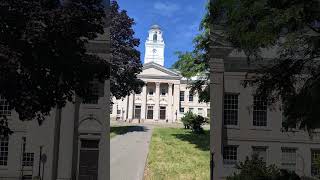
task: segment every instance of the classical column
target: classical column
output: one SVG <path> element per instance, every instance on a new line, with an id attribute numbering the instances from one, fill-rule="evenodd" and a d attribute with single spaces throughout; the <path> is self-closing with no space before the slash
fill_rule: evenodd
<path id="1" fill-rule="evenodd" d="M 146 119 L 146 100 L 147 102 L 146 98 L 147 94 L 146 89 L 147 89 L 147 85 L 145 86 L 143 86 L 141 94 L 141 98 L 142 102 L 141 107 L 141 119 Z"/>
<path id="2" fill-rule="evenodd" d="M 172 111 L 172 96 L 173 98 L 172 93 L 172 85 L 174 84 L 170 83 L 167 85 L 169 85 L 168 88 L 168 120 L 174 122 L 174 118 L 172 117 L 174 117 Z"/>
<path id="3" fill-rule="evenodd" d="M 132 120 L 133 118 L 133 109 L 134 111 L 133 102 L 134 102 L 133 99 L 133 94 L 130 94 L 129 98 L 128 96 L 128 103 L 129 103 L 128 107 L 129 105 L 128 110 L 128 120 Z"/>
<path id="4" fill-rule="evenodd" d="M 159 105 L 160 97 L 159 98 L 160 94 L 160 83 L 158 82 L 156 82 L 155 97 L 155 103 L 154 114 L 154 118 L 155 120 L 159 120 L 159 113 L 160 109 Z"/>
<path id="5" fill-rule="evenodd" d="M 173 120 L 176 121 L 177 121 L 177 115 L 178 114 L 175 114 L 179 112 L 179 108 L 180 98 L 179 100 L 180 94 L 180 84 L 174 84 L 174 90 L 173 94 L 174 92 L 173 101 Z"/>

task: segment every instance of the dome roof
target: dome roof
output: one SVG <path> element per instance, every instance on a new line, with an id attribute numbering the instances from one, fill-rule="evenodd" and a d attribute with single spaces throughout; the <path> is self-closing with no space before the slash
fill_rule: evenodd
<path id="1" fill-rule="evenodd" d="M 152 25 L 151 28 L 152 29 L 160 29 L 160 26 L 155 24 L 156 25 Z"/>

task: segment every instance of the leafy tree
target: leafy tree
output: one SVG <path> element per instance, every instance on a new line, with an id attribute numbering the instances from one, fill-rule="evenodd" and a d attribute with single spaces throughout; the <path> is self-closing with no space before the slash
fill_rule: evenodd
<path id="1" fill-rule="evenodd" d="M 244 86 L 253 85 L 257 86 L 256 95 L 266 96 L 269 106 L 280 100 L 283 104 L 282 109 L 287 120 L 283 123 L 284 129 L 295 128 L 298 124 L 301 129 L 306 129 L 311 132 L 314 128 L 320 127 L 320 123 L 317 111 L 320 107 L 320 94 L 318 93 L 320 89 L 320 67 L 318 62 L 320 54 L 319 48 L 320 44 L 320 2 L 316 0 L 298 0 L 294 1 L 288 0 L 215 0 L 209 4 L 207 13 L 202 22 L 206 24 L 205 29 L 209 29 L 208 24 L 212 24 L 213 26 L 210 36 L 213 38 L 209 41 L 205 36 L 197 36 L 198 42 L 202 42 L 200 47 L 209 47 L 204 44 L 219 45 L 220 41 L 229 43 L 236 49 L 245 53 L 248 60 L 248 66 L 251 62 L 264 61 L 269 61 L 269 66 L 257 69 L 251 74 L 253 78 L 244 82 Z M 208 62 L 209 50 L 201 51 L 207 55 L 206 60 L 199 58 L 193 58 L 193 62 L 201 67 L 208 67 Z M 262 54 L 262 50 L 271 50 L 275 49 L 277 53 L 275 57 L 270 59 L 263 58 Z M 198 82 L 191 84 L 192 89 L 198 89 L 207 82 L 208 77 L 203 83 Z M 180 58 L 177 65 L 185 63 L 192 64 L 191 59 Z M 196 69 L 195 73 L 188 73 L 197 75 L 198 71 L 205 72 L 209 69 Z M 190 69 L 180 65 L 180 71 L 189 71 Z M 208 92 L 206 96 L 202 96 L 206 102 L 210 100 Z"/>
<path id="2" fill-rule="evenodd" d="M 276 167 L 275 165 L 271 165 L 267 166 L 265 162 L 260 159 L 257 154 L 254 154 L 250 160 L 247 156 L 245 161 L 238 164 L 236 164 L 236 169 L 239 171 L 231 176 L 227 177 L 227 180 L 300 180 L 300 177 L 293 172 L 289 172 L 285 170 L 281 170 Z"/>
<path id="3" fill-rule="evenodd" d="M 193 77 L 198 77 L 197 80 L 191 80 L 188 87 L 189 87 L 192 93 L 198 92 L 199 96 L 199 102 L 210 102 L 209 93 L 209 82 L 208 84 L 209 76 L 209 47 L 210 43 L 209 28 L 209 7 L 211 6 L 207 6 L 207 12 L 200 24 L 199 28 L 200 32 L 193 40 L 194 46 L 194 50 L 191 52 L 175 52 L 178 56 L 178 60 L 174 65 L 173 63 L 173 68 L 178 70 L 185 77 L 189 79 Z"/>
<path id="4" fill-rule="evenodd" d="M 265 96 L 270 104 L 280 100 L 283 104 L 283 110 L 287 120 L 284 124 L 285 128 L 295 127 L 298 123 L 301 129 L 306 129 L 311 130 L 320 126 L 320 122 L 318 119 L 318 110 L 320 107 L 320 82 L 319 78 L 320 67 L 318 62 L 320 54 L 320 12 L 320 2 L 316 0 L 298 0 L 294 1 L 286 0 L 229 0 L 225 1 L 221 0 L 216 0 L 212 5 L 211 15 L 213 26 L 222 24 L 225 31 L 224 36 L 231 43 L 233 47 L 244 52 L 247 56 L 250 63 L 257 60 L 267 61 L 261 54 L 263 49 L 277 49 L 277 55 L 269 61 L 271 65 L 256 70 L 255 73 L 260 75 L 254 76 L 252 80 L 245 82 L 245 85 L 257 85 L 257 94 Z"/>
<path id="5" fill-rule="evenodd" d="M 111 31 L 110 29 L 111 36 L 111 50 L 112 56 L 111 65 L 111 86 L 110 88 L 112 96 L 114 96 L 118 99 L 127 95 L 133 92 L 141 92 L 141 88 L 144 84 L 143 80 L 137 79 L 137 74 L 142 71 L 142 64 L 140 60 L 140 52 L 136 48 L 140 45 L 140 40 L 134 37 L 134 32 L 132 28 L 134 24 L 134 19 L 130 18 L 127 14 L 125 10 L 120 10 L 119 6 L 116 1 L 111 1 Z"/>
<path id="6" fill-rule="evenodd" d="M 132 47 L 137 46 L 137 40 L 131 37 L 132 33 L 132 29 L 128 29 L 132 24 L 133 20 L 127 17 L 124 12 L 118 13 L 117 18 L 124 26 L 119 26 L 111 27 L 111 35 L 112 42 L 117 43 L 111 45 L 112 52 L 115 56 L 115 60 L 119 60 L 122 52 L 124 58 L 121 63 L 113 63 L 110 65 L 107 60 L 100 57 L 94 54 L 87 52 L 86 46 L 90 40 L 97 38 L 97 34 L 104 34 L 106 11 L 102 0 L 79 0 L 75 1 L 71 0 L 66 1 L 54 0 L 31 0 L 27 1 L 17 0 L 3 0 L 0 4 L 0 89 L 1 97 L 6 99 L 10 106 L 10 110 L 15 110 L 19 115 L 19 119 L 23 121 L 36 119 L 40 123 L 43 121 L 45 116 L 49 115 L 51 109 L 55 107 L 62 108 L 67 101 L 72 101 L 75 94 L 85 99 L 91 94 L 90 83 L 94 79 L 103 82 L 110 77 L 110 69 L 116 77 L 115 72 L 126 68 L 127 73 L 122 73 L 123 79 L 117 78 L 112 78 L 111 83 L 112 86 L 123 85 L 123 81 L 127 80 L 133 83 L 134 71 L 139 71 L 140 65 L 137 57 L 139 53 Z M 8 127 L 6 115 L 0 120 L 0 134 L 5 136 L 12 132 Z M 122 93 L 115 93 L 115 89 L 111 89 L 117 97 L 127 93 L 131 89 L 137 90 L 138 88 L 131 85 L 127 85 L 116 90 Z M 117 8 L 114 2 L 112 6 L 114 15 Z M 124 31 L 130 31 L 126 33 L 120 34 Z M 120 31 L 116 34 L 112 34 L 118 31 Z"/>

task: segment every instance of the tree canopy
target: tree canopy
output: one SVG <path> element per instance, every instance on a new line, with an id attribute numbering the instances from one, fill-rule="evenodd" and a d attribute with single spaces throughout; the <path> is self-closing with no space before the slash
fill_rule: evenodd
<path id="1" fill-rule="evenodd" d="M 320 2 L 316 0 L 226 0 L 214 0 L 209 5 L 209 11 L 204 18 L 204 22 L 213 26 L 210 35 L 212 39 L 206 41 L 211 43 L 218 39 L 222 39 L 228 42 L 236 49 L 245 53 L 249 63 L 255 61 L 270 61 L 269 66 L 258 69 L 254 72 L 253 78 L 243 83 L 246 85 L 257 86 L 256 94 L 265 96 L 270 106 L 279 100 L 282 104 L 282 109 L 286 119 L 283 125 L 286 129 L 297 127 L 311 131 L 315 128 L 320 127 L 320 123 L 317 112 L 320 107 L 320 83 L 319 76 L 320 72 L 319 59 L 320 35 Z M 277 51 L 276 56 L 269 59 L 262 57 L 262 50 L 275 50 Z M 223 30 L 223 34 L 218 36 L 213 32 L 218 29 Z M 201 66 L 208 67 L 208 61 L 200 61 Z M 194 64 L 199 63 L 199 58 L 194 58 Z M 204 42 L 207 39 L 200 36 L 199 38 Z M 183 70 L 189 70 L 183 66 L 179 67 Z M 182 58 L 177 62 L 181 61 L 186 61 Z M 208 55 L 209 51 L 203 52 Z M 209 29 L 208 25 L 205 29 Z"/>
<path id="2" fill-rule="evenodd" d="M 320 107 L 320 82 L 319 78 L 320 70 L 319 61 L 320 49 L 320 2 L 316 0 L 260 0 L 256 1 L 250 0 L 216 0 L 213 4 L 212 12 L 211 13 L 213 26 L 222 23 L 225 31 L 224 35 L 234 48 L 245 52 L 249 61 L 266 61 L 267 59 L 261 56 L 263 50 L 269 50 L 276 49 L 277 54 L 273 57 L 268 67 L 257 69 L 255 72 L 254 80 L 246 81 L 244 85 L 253 85 L 258 87 L 256 93 L 266 97 L 270 105 L 278 101 L 282 103 L 282 109 L 286 119 L 283 125 L 286 129 L 298 127 L 309 130 L 319 127 L 320 123 L 318 119 L 318 110 Z"/>
<path id="3" fill-rule="evenodd" d="M 100 34 L 104 34 L 105 21 L 109 16 L 106 11 L 103 0 L 70 0 L 66 1 L 54 0 L 31 0 L 27 1 L 17 0 L 3 0 L 0 5 L 0 95 L 10 104 L 9 109 L 17 112 L 20 120 L 37 120 L 41 123 L 54 107 L 62 108 L 68 100 L 72 102 L 75 93 L 84 99 L 91 94 L 91 81 L 95 79 L 102 82 L 110 77 L 110 69 L 112 73 L 111 86 L 116 88 L 111 88 L 111 93 L 119 97 L 124 95 L 131 90 L 137 90 L 139 86 L 134 87 L 131 83 L 135 82 L 134 74 L 140 70 L 139 52 L 133 48 L 138 45 L 138 40 L 132 37 L 133 33 L 131 27 L 134 21 L 128 17 L 125 12 L 117 12 L 119 6 L 114 2 L 111 7 L 111 15 L 116 15 L 113 19 L 111 30 L 111 52 L 114 56 L 112 64 L 95 54 L 88 52 L 86 46 L 90 40 L 94 40 Z M 7 116 L 2 116 L 0 126 L 0 135 L 7 135 L 12 132 L 8 129 Z M 130 85 L 122 82 L 128 80 Z"/>
<path id="4" fill-rule="evenodd" d="M 124 97 L 129 94 L 133 92 L 140 92 L 141 88 L 144 84 L 143 80 L 137 79 L 137 75 L 142 71 L 142 64 L 140 58 L 140 52 L 136 48 L 140 45 L 140 40 L 134 37 L 134 30 L 131 28 L 134 24 L 134 19 L 130 18 L 127 14 L 125 10 L 120 10 L 120 8 L 116 1 L 111 1 L 111 28 L 110 32 L 111 36 L 111 52 L 112 56 L 111 63 L 111 86 L 110 88 L 112 96 L 119 98 Z"/>

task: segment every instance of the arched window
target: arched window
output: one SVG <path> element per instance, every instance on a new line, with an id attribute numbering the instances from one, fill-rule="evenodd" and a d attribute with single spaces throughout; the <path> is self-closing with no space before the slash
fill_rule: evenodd
<path id="1" fill-rule="evenodd" d="M 154 34 L 153 37 L 153 41 L 157 41 L 157 34 Z"/>

